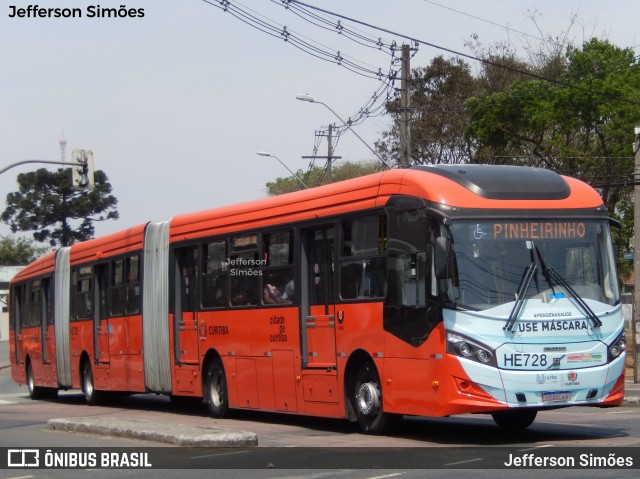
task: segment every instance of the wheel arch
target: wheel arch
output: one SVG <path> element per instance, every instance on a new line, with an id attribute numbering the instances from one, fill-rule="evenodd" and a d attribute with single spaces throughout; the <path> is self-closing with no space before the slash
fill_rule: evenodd
<path id="1" fill-rule="evenodd" d="M 357 349 L 352 352 L 348 359 L 345 367 L 344 380 L 344 397 L 346 408 L 346 418 L 351 422 L 357 421 L 357 417 L 351 399 L 350 391 L 353 391 L 358 373 L 363 364 L 370 362 L 375 365 L 375 362 L 370 354 L 366 351 L 362 349 Z"/>
<path id="2" fill-rule="evenodd" d="M 86 363 L 91 361 L 90 357 L 86 350 L 81 353 L 79 361 L 79 370 L 78 372 L 80 388 L 84 393 L 84 368 Z"/>
<path id="3" fill-rule="evenodd" d="M 204 396 L 206 376 L 206 372 L 213 361 L 219 360 L 224 369 L 224 363 L 221 356 L 217 350 L 211 347 L 206 353 L 202 362 L 201 375 L 201 388 L 203 396 Z"/>
<path id="4" fill-rule="evenodd" d="M 33 369 L 32 362 L 29 354 L 26 354 L 24 360 L 24 381 L 28 386 L 29 376 L 28 371 L 30 367 L 32 376 L 34 375 Z M 33 381 L 35 387 L 35 377 L 31 377 Z"/>

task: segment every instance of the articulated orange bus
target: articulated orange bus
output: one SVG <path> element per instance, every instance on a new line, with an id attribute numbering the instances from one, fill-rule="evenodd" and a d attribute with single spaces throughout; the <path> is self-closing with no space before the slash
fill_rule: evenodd
<path id="1" fill-rule="evenodd" d="M 59 249 L 27 266 L 10 284 L 10 353 L 13 380 L 27 385 L 32 399 L 56 397 L 59 390 L 81 389 L 89 405 L 106 400 L 109 392 L 166 394 L 175 399 L 204 398 L 212 417 L 223 418 L 229 409 L 250 409 L 355 420 L 365 432 L 380 433 L 402 415 L 445 416 L 468 413 L 490 413 L 503 428 L 529 427 L 539 410 L 568 406 L 616 406 L 623 401 L 625 344 L 619 292 L 608 217 L 598 193 L 583 182 L 542 169 L 482 165 L 424 166 L 390 171 L 248 203 L 180 216 Z"/>

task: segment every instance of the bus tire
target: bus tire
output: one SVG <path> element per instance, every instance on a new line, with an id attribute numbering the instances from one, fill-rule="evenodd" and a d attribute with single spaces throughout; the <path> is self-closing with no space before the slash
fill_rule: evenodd
<path id="1" fill-rule="evenodd" d="M 357 374 L 351 398 L 353 407 L 360 427 L 362 431 L 368 434 L 382 434 L 391 430 L 399 421 L 401 415 L 386 413 L 383 411 L 381 383 L 374 362 L 368 361 L 361 366 Z"/>
<path id="2" fill-rule="evenodd" d="M 90 361 L 86 361 L 83 366 L 82 385 L 82 389 L 84 393 L 85 399 L 87 405 L 92 406 L 98 404 L 100 401 L 101 396 L 100 392 L 95 389 L 94 378 L 92 373 L 92 369 Z"/>
<path id="3" fill-rule="evenodd" d="M 228 412 L 228 391 L 225 372 L 220 359 L 214 359 L 208 366 L 205 375 L 205 400 L 211 417 L 216 418 L 222 418 L 226 416 Z"/>
<path id="4" fill-rule="evenodd" d="M 47 399 L 56 399 L 58 396 L 58 388 L 53 388 L 38 386 L 36 386 L 30 361 L 27 366 L 26 373 L 26 381 L 29 393 L 29 395 L 32 400 Z"/>
<path id="5" fill-rule="evenodd" d="M 516 431 L 524 429 L 530 426 L 534 421 L 537 415 L 537 410 L 529 409 L 518 409 L 514 410 L 510 410 L 498 411 L 491 413 L 494 421 L 497 425 L 506 430 Z"/>
<path id="6" fill-rule="evenodd" d="M 29 393 L 30 398 L 33 400 L 38 400 L 44 398 L 44 390 L 40 387 L 35 385 L 35 381 L 34 379 L 32 367 L 30 362 L 28 362 L 26 370 L 26 381 Z"/>

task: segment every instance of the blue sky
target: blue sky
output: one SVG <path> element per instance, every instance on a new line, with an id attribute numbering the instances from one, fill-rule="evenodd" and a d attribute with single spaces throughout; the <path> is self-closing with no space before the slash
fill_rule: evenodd
<path id="1" fill-rule="evenodd" d="M 203 0 L 130 0 L 126 8 L 144 8 L 143 18 L 10 18 L 10 6 L 25 8 L 33 4 L 25 0 L 0 1 L 0 167 L 29 158 L 56 160 L 60 158 L 59 141 L 64 130 L 69 159 L 72 148 L 92 149 L 96 167 L 107 172 L 119 202 L 120 221 L 96 225 L 98 235 L 182 213 L 264 197 L 266 181 L 289 174 L 276 160 L 255 155 L 257 151 L 268 150 L 293 169 L 306 169 L 308 162 L 300 156 L 312 154 L 315 130 L 338 120 L 322 106 L 296 101 L 295 94 L 308 93 L 323 101 L 345 118 L 355 114 L 369 99 L 380 83 L 298 50 L 289 43 L 256 30 Z M 472 53 L 465 44 L 475 34 L 485 46 L 502 40 L 520 51 L 527 42 L 536 45 L 540 30 L 557 38 L 567 31 L 575 14 L 578 18 L 569 31 L 569 38 L 577 44 L 594 35 L 640 52 L 640 3 L 620 0 L 535 0 L 458 0 L 454 1 L 390 0 L 307 1 L 322 8 L 458 51 Z M 357 45 L 334 32 L 318 29 L 275 2 L 264 0 L 231 0 L 232 4 L 308 39 L 374 69 L 389 69 L 389 55 Z M 353 162 L 370 159 L 370 151 L 349 131 L 339 139 L 335 154 Z M 389 116 L 371 118 L 354 128 L 371 145 L 390 124 Z M 38 6 L 52 8 L 99 6 L 119 8 L 123 1 L 41 0 Z M 32 167 L 22 165 L 0 176 L 0 198 L 17 189 L 16 175 Z M 412 67 L 426 66 L 434 56 L 447 53 L 422 45 L 412 61 Z M 403 39 L 355 25 L 362 34 L 401 44 Z M 527 13 L 536 11 L 537 27 Z M 7 225 L 0 225 L 0 234 L 9 234 Z M 326 155 L 326 142 L 317 154 Z"/>

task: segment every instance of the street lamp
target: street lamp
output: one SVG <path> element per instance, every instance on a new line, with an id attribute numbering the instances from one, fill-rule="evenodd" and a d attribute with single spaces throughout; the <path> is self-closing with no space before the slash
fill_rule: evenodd
<path id="1" fill-rule="evenodd" d="M 373 150 L 366 141 L 361 138 L 351 127 L 348 123 L 344 120 L 331 108 L 325 103 L 320 101 L 315 100 L 314 97 L 307 94 L 296 94 L 296 99 L 312 103 L 320 104 L 324 106 L 336 116 L 357 138 L 375 155 L 386 168 L 390 168 L 388 164 L 380 157 L 380 155 Z"/>
<path id="2" fill-rule="evenodd" d="M 94 185 L 94 177 L 93 154 L 91 150 L 78 150 L 73 151 L 73 162 L 33 159 L 19 161 L 8 165 L 0 169 L 1 174 L 17 166 L 36 163 L 41 164 L 50 164 L 72 166 L 72 180 L 73 188 L 77 190 L 84 191 L 93 189 Z"/>
<path id="3" fill-rule="evenodd" d="M 288 166 L 277 157 L 269 152 L 267 151 L 259 151 L 255 153 L 260 156 L 266 157 L 270 157 L 274 158 L 282 164 L 291 174 L 294 177 L 305 187 L 303 188 L 308 188 L 308 186 L 304 183 L 300 177 L 293 172 Z"/>

